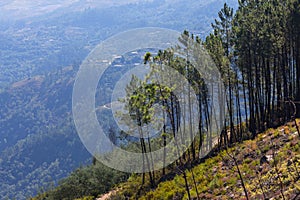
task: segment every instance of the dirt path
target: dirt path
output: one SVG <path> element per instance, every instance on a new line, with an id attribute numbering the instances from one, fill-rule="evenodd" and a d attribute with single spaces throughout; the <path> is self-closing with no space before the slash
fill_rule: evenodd
<path id="1" fill-rule="evenodd" d="M 113 190 L 109 192 L 105 194 L 104 194 L 100 197 L 95 200 L 105 200 L 109 199 L 112 195 L 116 194 L 117 190 Z"/>

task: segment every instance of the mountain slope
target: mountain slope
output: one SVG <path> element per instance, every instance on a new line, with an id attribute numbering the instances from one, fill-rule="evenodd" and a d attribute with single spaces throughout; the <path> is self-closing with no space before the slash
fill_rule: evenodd
<path id="1" fill-rule="evenodd" d="M 186 169 L 187 178 L 189 186 L 189 190 L 192 199 L 197 199 L 196 187 L 200 199 L 246 199 L 245 193 L 242 184 L 241 179 L 238 173 L 237 166 L 234 161 L 233 157 L 236 159 L 249 199 L 282 199 L 282 193 L 286 199 L 300 199 L 300 150 L 299 135 L 293 122 L 275 129 L 270 129 L 260 135 L 254 140 L 249 140 L 230 148 L 226 151 L 224 150 L 215 156 L 207 159 L 202 163 L 194 167 L 190 170 Z M 159 183 L 156 189 L 150 191 L 147 185 L 141 186 L 141 178 L 137 175 L 132 177 L 125 183 L 118 186 L 117 193 L 110 198 L 113 199 L 188 199 L 187 191 L 185 189 L 185 184 L 183 175 L 177 171 L 177 175 L 171 180 Z M 192 172 L 196 180 L 193 180 Z M 298 118 L 298 126 L 300 122 Z"/>

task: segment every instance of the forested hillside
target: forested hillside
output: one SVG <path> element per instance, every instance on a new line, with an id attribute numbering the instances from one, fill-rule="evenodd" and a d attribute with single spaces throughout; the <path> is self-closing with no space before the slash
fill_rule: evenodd
<path id="1" fill-rule="evenodd" d="M 151 26 L 170 28 L 177 30 L 189 29 L 203 37 L 211 30 L 210 24 L 217 15 L 217 11 L 223 6 L 217 1 L 196 2 L 192 0 L 188 1 L 142 1 L 138 0 L 128 1 L 88 1 L 84 0 L 68 1 L 47 1 L 43 0 L 27 1 L 5 1 L 0 2 L 0 105 L 0 199 L 25 199 L 57 185 L 58 181 L 69 174 L 78 167 L 91 163 L 92 157 L 86 150 L 77 134 L 73 121 L 71 109 L 72 99 L 72 92 L 75 76 L 82 61 L 99 42 L 117 33 L 130 29 Z M 113 67 L 104 81 L 112 82 L 116 81 L 110 74 L 121 75 L 132 62 L 126 62 L 123 67 Z M 103 101 L 97 102 L 99 107 L 109 103 L 109 96 L 103 96 Z M 113 86 L 110 82 L 111 86 L 106 88 L 108 92 L 112 90 Z M 108 114 L 104 120 L 112 117 Z M 109 123 L 104 123 L 108 129 Z M 107 108 L 104 112 L 109 113 Z M 191 12 L 186 12 L 187 8 Z M 138 62 L 143 62 L 141 58 Z"/>
<path id="2" fill-rule="evenodd" d="M 145 53 L 144 63 L 152 69 L 144 81 L 134 76 L 126 88 L 127 95 L 123 100 L 133 121 L 141 127 L 150 124 L 154 114 L 151 108 L 155 102 L 163 106 L 163 128 L 159 134 L 153 137 L 143 138 L 123 148 L 143 153 L 143 167 L 147 172 L 131 175 L 127 182 L 117 185 L 112 199 L 233 199 L 237 198 L 254 199 L 299 199 L 299 126 L 296 119 L 300 114 L 300 1 L 296 0 L 281 1 L 277 0 L 264 1 L 260 0 L 238 0 L 239 8 L 235 11 L 226 2 L 212 25 L 213 31 L 204 39 L 185 30 L 179 39 L 180 46 L 159 51 L 155 54 Z M 198 46 L 205 47 L 221 74 L 223 87 L 220 96 L 225 98 L 224 105 L 219 105 L 224 116 L 220 116 L 221 126 L 218 134 L 211 129 L 215 120 L 212 107 L 215 95 L 210 93 L 204 75 L 196 71 L 197 67 L 191 58 Z M 191 140 L 191 144 L 172 165 L 166 166 L 167 153 L 164 154 L 163 159 L 158 162 L 151 157 L 154 149 L 160 148 L 164 149 L 171 140 L 179 141 L 183 138 Z M 157 72 L 166 70 L 163 66 L 167 66 L 177 71 L 184 77 L 195 92 L 195 99 L 191 94 L 191 89 L 183 88 L 178 96 L 178 89 L 181 85 L 180 79 L 170 87 L 151 82 L 155 77 L 163 80 L 172 77 Z M 75 186 L 67 185 L 68 179 L 55 190 L 42 194 L 36 199 L 51 198 L 58 192 L 62 198 L 73 199 L 86 196 L 86 200 L 96 198 L 95 192 L 79 192 L 73 196 L 64 196 L 63 188 L 70 186 L 76 191 Z M 186 147 L 175 144 L 170 153 L 180 152 Z M 190 115 L 179 116 L 185 110 L 191 110 L 195 101 L 197 106 Z M 155 165 L 163 164 L 164 169 L 154 171 Z M 211 151 L 203 157 L 203 146 Z M 141 128 L 139 134 L 144 135 L 150 133 Z M 99 189 L 99 193 L 104 193 L 107 189 Z M 94 176 L 85 179 L 90 183 Z M 191 122 L 194 115 L 198 121 Z M 126 162 L 126 157 L 118 163 Z M 181 99 L 181 95 L 188 98 Z M 96 188 L 101 186 L 92 185 Z"/>

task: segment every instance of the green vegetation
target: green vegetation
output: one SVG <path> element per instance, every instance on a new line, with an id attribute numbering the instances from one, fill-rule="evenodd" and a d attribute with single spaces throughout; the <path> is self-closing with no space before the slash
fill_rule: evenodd
<path id="1" fill-rule="evenodd" d="M 87 200 L 94 199 L 99 194 L 107 192 L 114 186 L 118 183 L 126 181 L 129 176 L 129 174 L 119 172 L 111 169 L 101 164 L 95 161 L 94 165 L 89 166 L 80 168 L 73 172 L 69 177 L 62 180 L 56 188 L 48 192 L 45 192 L 30 200 L 48 199 L 51 200 L 62 199 L 60 200 L 76 199 L 81 197 L 85 197 L 82 199 Z"/>
<path id="2" fill-rule="evenodd" d="M 166 145 L 166 135 L 179 138 L 183 136 L 191 139 L 191 145 L 183 155 L 171 165 L 159 171 L 153 171 L 155 163 L 151 156 L 147 157 L 146 153 L 151 152 L 153 139 L 140 139 L 140 149 L 144 156 L 143 167 L 147 167 L 150 172 L 139 175 L 132 175 L 127 182 L 119 185 L 111 199 L 241 199 L 267 199 L 271 198 L 295 199 L 299 197 L 299 129 L 295 117 L 300 116 L 300 79 L 300 51 L 299 0 L 291 0 L 283 2 L 278 0 L 265 1 L 239 0 L 239 9 L 235 12 L 225 3 L 212 26 L 214 31 L 203 40 L 185 30 L 179 39 L 180 45 L 172 49 L 160 50 L 155 57 L 149 53 L 145 54 L 145 64 L 149 64 L 152 69 L 144 81 L 133 78 L 127 89 L 126 105 L 131 117 L 139 127 L 138 133 L 142 136 L 148 134 L 141 126 L 147 125 L 153 116 L 151 105 L 158 102 L 163 108 L 163 129 L 159 135 Z M 204 81 L 205 74 L 197 73 L 195 64 L 191 59 L 199 46 L 204 46 L 207 50 L 221 73 L 223 84 L 222 93 L 225 97 L 225 105 L 220 105 L 220 109 L 228 110 L 221 119 L 221 134 L 217 141 L 213 140 L 211 127 L 212 123 L 211 116 L 213 115 L 210 102 L 213 101 L 214 94 L 208 95 L 208 87 Z M 167 66 L 177 71 L 185 78 L 195 91 L 196 98 L 192 99 L 191 90 L 184 86 L 177 96 L 173 96 L 173 92 L 184 84 L 172 74 L 164 75 L 165 70 L 163 66 Z M 180 125 L 180 109 L 191 111 L 195 100 L 198 106 L 190 116 L 185 115 L 181 116 L 184 122 Z M 205 159 L 199 159 L 202 146 L 207 146 L 214 148 Z M 161 86 L 164 80 L 168 80 L 171 75 L 177 82 L 169 82 L 170 87 Z M 284 127 L 274 128 L 289 121 L 292 121 Z M 199 129 L 193 130 L 195 123 L 199 124 Z M 180 151 L 182 147 L 174 145 L 174 149 Z M 193 123 L 192 118 L 197 116 L 198 121 Z M 151 82 L 155 78 L 159 77 L 157 82 Z M 180 95 L 188 98 L 180 100 Z M 186 106 L 180 107 L 180 101 Z M 135 90 L 129 90 L 132 85 Z"/>
<path id="3" fill-rule="evenodd" d="M 237 167 L 230 155 L 234 155 L 237 160 L 238 166 L 242 174 L 243 180 L 250 199 L 264 199 L 269 198 L 282 199 L 280 191 L 282 188 L 285 199 L 296 199 L 296 195 L 300 195 L 300 168 L 299 139 L 296 133 L 291 131 L 285 134 L 284 129 L 286 128 L 291 130 L 295 128 L 294 122 L 275 129 L 271 129 L 259 135 L 256 139 L 244 141 L 244 142 L 226 150 L 222 150 L 218 155 L 207 159 L 202 163 L 192 168 L 197 186 L 200 199 L 242 199 L 246 197 L 242 187 L 240 178 L 237 171 Z M 137 193 L 136 188 L 140 186 L 140 176 L 135 175 L 130 177 L 127 182 L 119 185 L 117 194 L 111 197 L 111 199 L 144 199 L 188 199 L 186 190 L 184 189 L 185 185 L 183 174 L 178 172 L 172 180 L 160 182 L 154 190 L 145 187 Z M 191 170 L 186 169 L 187 178 L 190 185 L 190 193 L 192 199 L 197 199 L 196 190 L 193 181 Z M 271 145 L 270 150 L 264 153 L 260 151 L 267 144 Z M 263 156 L 269 157 L 267 161 L 263 162 Z M 276 137 L 273 135 L 276 130 L 280 134 Z M 273 160 L 272 154 L 276 155 Z M 282 179 L 282 186 L 279 184 Z"/>
<path id="4" fill-rule="evenodd" d="M 93 199 L 115 187 L 116 194 L 111 195 L 111 199 L 242 199 L 267 199 L 271 198 L 298 199 L 300 194 L 299 175 L 300 160 L 299 127 L 295 118 L 300 116 L 300 7 L 299 0 L 282 1 L 278 0 L 238 0 L 239 8 L 235 11 L 225 3 L 212 26 L 214 31 L 203 40 L 191 32 L 184 31 L 179 40 L 181 46 L 176 49 L 180 55 L 172 49 L 160 50 L 154 57 L 148 52 L 145 57 L 145 65 L 150 65 L 151 71 L 145 80 L 132 79 L 142 87 L 134 86 L 132 91 L 127 88 L 126 105 L 131 117 L 140 128 L 138 133 L 142 136 L 149 134 L 140 127 L 148 124 L 153 117 L 152 104 L 159 103 L 163 109 L 163 129 L 156 138 L 142 139 L 127 148 L 137 147 L 145 156 L 149 151 L 151 156 L 143 158 L 143 167 L 147 167 L 150 172 L 132 176 L 124 183 L 128 175 L 111 170 L 98 163 L 77 170 L 55 188 L 47 192 L 43 192 L 33 199 Z M 55 174 L 55 181 L 66 173 L 69 169 L 62 168 L 63 164 L 72 165 L 75 159 L 70 152 L 66 152 L 64 146 L 66 141 L 72 152 L 81 152 L 84 156 L 77 155 L 82 163 L 86 155 L 74 146 L 80 141 L 72 137 L 75 133 L 71 118 L 70 107 L 71 88 L 75 71 L 75 70 L 58 69 L 59 79 L 41 76 L 26 79 L 16 83 L 1 93 L 1 130 L 8 139 L 11 133 L 22 132 L 7 140 L 3 139 L 0 163 L 5 166 L 0 174 L 1 179 L 9 181 L 1 186 L 1 192 L 4 196 L 16 187 L 22 187 L 32 181 L 29 189 L 40 187 L 40 182 L 51 183 L 51 175 Z M 224 111 L 221 118 L 220 137 L 214 140 L 211 125 L 213 94 L 209 95 L 208 87 L 204 81 L 205 74 L 198 73 L 191 59 L 190 50 L 204 45 L 220 72 L 224 86 L 221 96 L 225 97 L 224 105 L 219 105 Z M 62 65 L 70 64 L 74 57 L 82 58 L 91 46 L 87 45 L 84 52 L 79 50 L 87 35 L 100 36 L 93 30 L 72 40 L 55 41 L 53 46 L 42 48 L 26 67 L 32 71 L 16 73 L 19 79 L 37 73 L 37 62 L 44 66 L 45 72 L 52 62 Z M 110 28 L 119 26 L 119 20 L 128 24 L 132 20 L 142 16 L 153 16 L 157 1 L 146 3 L 146 8 L 140 9 L 140 3 L 125 7 L 117 18 L 108 11 L 102 12 L 92 9 L 85 10 L 77 19 L 72 14 L 67 17 L 68 24 L 85 28 L 95 26 L 84 22 L 92 19 L 101 19 L 98 25 L 104 25 L 111 17 L 114 22 L 111 27 L 107 26 L 100 30 L 107 32 L 103 37 L 112 33 Z M 151 153 L 153 149 L 166 146 L 170 138 L 181 138 L 181 136 L 191 140 L 191 145 L 172 165 L 164 167 L 161 171 L 153 171 L 156 162 L 152 160 Z M 157 83 L 149 83 L 155 77 L 162 81 L 174 75 L 157 73 L 158 69 L 164 72 L 163 65 L 179 72 L 196 92 L 193 100 L 190 87 L 183 87 L 179 96 L 173 95 L 174 91 L 182 86 L 183 82 L 173 77 L 177 82 L 171 82 L 169 88 Z M 6 56 L 2 62 L 8 66 L 20 66 L 31 54 L 31 50 L 23 54 L 23 48 L 17 51 L 22 53 L 12 61 L 11 57 L 16 52 L 11 52 L 9 45 L 4 39 L 3 51 Z M 155 20 L 151 23 L 146 20 L 138 21 L 144 26 L 159 23 L 168 27 L 178 27 L 180 15 L 174 21 L 167 11 L 163 20 Z M 59 26 L 46 29 L 58 33 L 55 39 L 68 32 Z M 13 68 L 2 73 L 8 83 L 15 80 L 10 75 L 17 68 Z M 40 156 L 49 154 L 46 143 L 56 145 L 49 151 L 54 154 L 45 162 Z M 201 159 L 201 149 L 204 145 L 212 149 L 205 159 Z M 40 55 L 47 50 L 57 52 L 47 56 L 46 61 L 40 60 Z M 99 105 L 103 105 L 109 97 L 101 93 L 104 99 L 99 100 Z M 190 115 L 180 116 L 180 109 L 190 111 Z M 111 93 L 111 84 L 104 85 L 100 80 L 100 87 L 105 87 Z M 66 49 L 55 49 L 58 43 L 64 46 L 67 42 Z M 174 152 L 182 150 L 183 146 L 174 145 Z M 182 9 L 192 7 L 194 4 L 183 4 Z M 38 94 L 33 90 L 47 87 Z M 116 75 L 105 78 L 115 81 Z M 128 19 L 123 12 L 133 14 Z M 290 121 L 285 127 L 275 128 Z M 34 161 L 23 155 L 35 157 Z M 15 166 L 19 167 L 24 171 L 18 172 Z M 132 12 L 132 9 L 140 10 L 140 13 Z M 166 154 L 161 162 L 165 165 Z M 22 91 L 24 85 L 28 86 L 26 91 Z M 183 11 L 191 16 L 195 13 Z M 121 31 L 123 27 L 118 27 L 115 31 Z M 37 36 L 29 30 L 27 34 Z M 32 148 L 23 152 L 28 145 Z M 29 133 L 39 133 L 31 137 Z M 34 144 L 39 144 L 39 148 L 34 148 Z M 121 70 L 115 74 L 123 75 Z M 180 102 L 186 105 L 180 108 Z M 180 100 L 180 95 L 187 97 Z M 101 122 L 109 127 L 109 123 Z M 71 28 L 72 35 L 76 32 Z M 37 181 L 37 176 L 43 179 Z M 198 121 L 193 122 L 194 116 Z M 34 105 L 33 109 L 27 105 Z M 108 75 L 114 74 L 111 70 Z M 31 127 L 26 126 L 31 123 Z"/>
<path id="5" fill-rule="evenodd" d="M 178 197 L 190 199 L 201 196 L 203 187 L 198 188 L 199 182 L 193 168 L 188 171 L 183 170 L 198 160 L 197 155 L 199 146 L 205 146 L 205 138 L 211 142 L 206 145 L 212 145 L 212 134 L 209 129 L 211 122 L 210 118 L 212 114 L 209 103 L 215 94 L 208 95 L 207 86 L 202 82 L 204 74 L 198 74 L 190 57 L 195 56 L 195 51 L 191 51 L 202 45 L 207 49 L 215 62 L 221 74 L 225 88 L 222 92 L 226 95 L 226 105 L 228 112 L 221 122 L 224 126 L 217 147 L 228 147 L 249 137 L 255 139 L 258 133 L 264 131 L 270 127 L 275 127 L 299 116 L 300 86 L 299 80 L 300 70 L 300 46 L 299 41 L 300 29 L 298 21 L 299 14 L 299 2 L 295 0 L 286 1 L 283 3 L 277 0 L 267 1 L 255 1 L 239 0 L 239 8 L 234 15 L 233 9 L 225 3 L 219 14 L 219 18 L 212 25 L 214 31 L 204 41 L 185 30 L 179 39 L 180 44 L 179 51 L 175 48 L 157 52 L 157 56 L 153 57 L 149 54 L 145 54 L 145 63 L 149 63 L 152 70 L 147 78 L 142 82 L 155 91 L 163 91 L 158 102 L 162 104 L 165 108 L 164 114 L 170 121 L 171 128 L 168 133 L 172 134 L 174 138 L 183 134 L 193 136 L 197 135 L 197 140 L 193 140 L 187 152 L 187 156 L 180 157 L 172 167 L 179 170 L 183 179 L 179 188 L 168 186 L 172 192 L 176 192 L 180 189 L 185 188 L 185 194 Z M 172 98 L 172 91 L 178 90 L 178 85 L 184 84 L 172 74 L 170 76 L 177 80 L 177 87 L 171 84 L 169 97 L 164 94 L 165 88 L 160 87 L 159 84 L 150 85 L 148 79 L 153 75 L 158 78 L 158 83 L 163 82 L 165 78 L 162 74 L 157 74 L 157 68 L 164 73 L 164 64 L 176 70 L 185 77 L 196 92 L 199 114 L 196 110 L 192 113 L 198 116 L 200 128 L 196 131 L 191 128 L 195 125 L 188 120 L 179 130 L 178 114 L 185 120 L 187 115 L 178 112 L 180 102 L 188 106 L 181 109 L 190 111 L 192 104 L 190 91 L 186 88 L 181 91 L 189 100 Z M 238 159 L 238 153 L 227 150 L 226 154 L 229 165 L 236 173 L 228 181 L 233 184 L 240 184 L 241 189 L 238 193 L 248 199 L 254 195 L 249 191 L 247 182 L 253 173 L 249 166 L 256 167 L 257 163 L 247 159 Z M 273 191 L 279 191 L 279 195 L 285 198 L 284 181 L 279 175 L 281 171 L 280 159 L 284 153 L 276 153 L 279 147 L 272 141 L 268 144 L 253 146 L 252 150 L 258 148 L 260 155 L 269 154 L 262 158 L 262 162 L 272 156 L 274 161 L 270 163 L 274 170 L 269 173 L 277 175 L 276 182 L 269 183 L 268 187 L 272 187 L 272 195 L 277 196 Z M 151 119 L 148 112 L 150 107 L 148 103 L 154 101 L 152 96 L 143 91 L 139 92 L 143 100 L 139 103 L 129 103 L 139 120 L 137 124 L 141 126 Z M 150 172 L 148 176 L 150 185 L 145 185 L 145 174 L 142 175 L 142 182 L 137 193 L 128 192 L 123 196 L 133 198 L 140 197 L 143 190 L 157 186 L 156 177 L 157 172 Z M 224 187 L 217 176 L 208 177 L 209 182 L 205 185 L 213 192 L 222 193 L 222 191 L 214 191 L 219 187 Z M 279 130 L 272 133 L 274 141 L 280 137 Z M 150 170 L 153 165 L 153 161 L 146 158 L 146 163 Z M 143 153 L 147 152 L 145 141 L 141 140 L 141 145 L 144 149 Z M 163 195 L 153 196 L 150 191 L 150 198 L 157 198 Z M 175 197 L 168 192 L 166 196 L 171 198 Z M 136 94 L 131 95 L 129 99 L 135 98 Z M 269 195 L 268 192 L 263 192 L 263 196 Z M 149 150 L 151 153 L 151 144 L 149 140 Z M 262 191 L 265 185 L 260 185 Z M 239 162 L 246 162 L 241 166 Z M 201 176 L 208 176 L 204 172 Z M 240 125 L 245 121 L 244 127 Z M 195 190 L 190 189 L 193 185 Z M 215 162 L 210 168 L 216 165 Z M 162 134 L 167 132 L 162 130 Z M 184 169 L 180 169 L 183 165 Z"/>

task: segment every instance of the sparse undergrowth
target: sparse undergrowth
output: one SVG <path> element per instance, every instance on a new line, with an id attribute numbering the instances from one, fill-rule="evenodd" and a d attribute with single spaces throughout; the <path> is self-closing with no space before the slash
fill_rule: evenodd
<path id="1" fill-rule="evenodd" d="M 250 200 L 251 199 L 300 199 L 300 152 L 299 135 L 293 122 L 275 129 L 269 129 L 253 140 L 249 140 L 221 152 L 216 156 L 208 159 L 204 162 L 196 166 L 192 169 L 195 177 L 195 180 L 200 199 L 246 199 L 245 193 L 242 187 L 242 183 L 237 171 L 237 167 L 234 162 L 231 156 L 236 158 Z M 141 177 L 137 175 L 132 176 L 127 182 L 119 185 L 118 192 L 110 199 L 188 199 L 184 179 L 182 174 L 179 173 L 171 180 L 159 183 L 156 189 L 152 190 L 146 184 L 141 189 Z M 190 170 L 186 170 L 191 197 L 197 199 L 196 189 L 193 182 L 192 175 Z M 300 126 L 300 120 L 296 120 Z"/>

